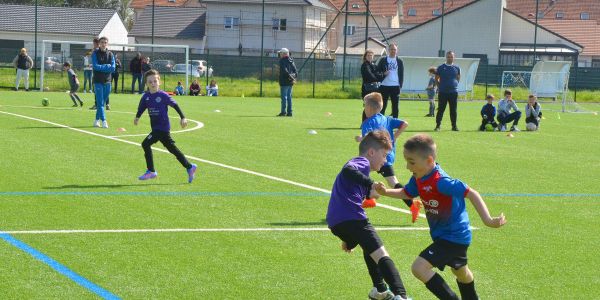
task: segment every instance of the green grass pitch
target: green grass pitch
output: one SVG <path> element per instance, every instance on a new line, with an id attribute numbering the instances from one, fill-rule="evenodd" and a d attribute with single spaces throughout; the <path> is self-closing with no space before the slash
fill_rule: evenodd
<path id="1" fill-rule="evenodd" d="M 143 152 L 139 144 L 150 130 L 148 117 L 144 114 L 138 127 L 132 126 L 139 96 L 111 94 L 111 109 L 107 114 L 110 129 L 93 128 L 92 94 L 81 94 L 85 109 L 73 108 L 67 93 L 0 92 L 0 231 L 7 232 L 99 286 L 124 299 L 364 299 L 372 286 L 359 249 L 350 255 L 341 251 L 339 241 L 326 228 L 324 220 L 329 197 L 316 190 L 200 161 L 196 180 L 188 185 L 185 171 L 171 154 L 154 151 L 158 179 L 142 182 L 136 178 L 145 171 Z M 434 119 L 424 117 L 429 106 L 425 101 L 401 101 L 400 116 L 411 124 L 397 143 L 418 132 L 430 133 L 438 143 L 440 165 L 452 176 L 462 180 L 480 192 L 494 216 L 504 211 L 509 223 L 500 229 L 485 228 L 471 204 L 467 205 L 472 225 L 477 227 L 469 253 L 469 264 L 474 273 L 477 289 L 482 299 L 591 299 L 599 297 L 598 259 L 600 204 L 598 177 L 600 166 L 600 116 L 591 114 L 565 114 L 550 110 L 559 106 L 542 104 L 545 118 L 539 132 L 518 132 L 511 138 L 501 132 L 477 132 L 481 102 L 459 102 L 459 132 L 451 132 L 447 111 L 441 132 L 432 132 Z M 357 100 L 295 99 L 293 118 L 277 118 L 279 99 L 188 97 L 176 97 L 187 118 L 204 123 L 204 128 L 171 135 L 186 155 L 329 190 L 343 163 L 357 154 L 358 146 L 353 137 L 359 133 L 361 102 Z M 0 275 L 0 299 L 98 299 L 97 295 L 0 239 L 0 255 L 4 268 Z M 415 299 L 433 299 L 427 288 L 410 274 L 410 263 L 431 241 L 427 230 L 413 230 L 428 226 L 423 218 L 412 224 L 409 215 L 379 207 L 367 211 L 375 227 L 393 229 L 379 232 L 406 285 L 409 295 Z M 212 229 L 216 231 L 178 232 L 93 232 L 119 229 Z M 402 183 L 410 178 L 400 154 L 394 166 Z M 405 205 L 397 199 L 383 198 L 379 202 L 401 208 Z M 447 270 L 443 275 L 453 289 L 458 291 L 452 274 Z M 277 231 L 218 231 L 222 229 L 257 229 L 273 229 Z M 77 233 L 51 233 L 46 230 L 91 230 Z M 598 104 L 583 104 L 590 111 L 600 111 Z M 176 117 L 171 122 L 174 131 L 181 130 Z M 50 99 L 50 107 L 41 107 L 43 97 Z M 30 119 L 33 118 L 67 126 L 72 129 Z M 370 174 L 377 180 L 384 180 L 376 173 Z"/>

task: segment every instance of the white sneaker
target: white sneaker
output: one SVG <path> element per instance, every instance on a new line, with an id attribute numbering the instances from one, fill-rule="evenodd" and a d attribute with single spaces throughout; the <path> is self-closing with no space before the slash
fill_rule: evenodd
<path id="1" fill-rule="evenodd" d="M 412 298 L 403 298 L 399 295 L 397 295 L 393 298 L 391 299 L 396 300 L 412 300 Z"/>
<path id="2" fill-rule="evenodd" d="M 368 297 L 371 300 L 390 300 L 394 299 L 394 294 L 390 291 L 388 290 L 384 292 L 378 292 L 377 288 L 373 287 L 371 291 L 369 292 Z"/>
<path id="3" fill-rule="evenodd" d="M 95 120 L 93 126 L 94 127 L 100 127 L 100 120 Z"/>
<path id="4" fill-rule="evenodd" d="M 507 131 L 506 130 L 506 126 L 504 125 L 503 125 L 500 127 L 500 131 L 503 132 Z"/>
<path id="5" fill-rule="evenodd" d="M 102 122 L 102 127 L 105 128 L 109 128 L 108 124 L 106 120 L 105 120 L 103 121 Z"/>
<path id="6" fill-rule="evenodd" d="M 517 128 L 519 127 L 513 126 L 511 127 L 511 131 L 518 132 L 519 132 L 521 131 Z"/>

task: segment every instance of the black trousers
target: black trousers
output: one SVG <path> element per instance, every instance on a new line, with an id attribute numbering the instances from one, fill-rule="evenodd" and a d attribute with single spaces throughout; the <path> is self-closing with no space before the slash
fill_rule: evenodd
<path id="1" fill-rule="evenodd" d="M 113 86 L 114 88 L 113 92 L 116 93 L 118 93 L 118 89 L 119 73 L 117 72 L 113 73 L 112 74 L 112 81 L 114 82 Z"/>
<path id="2" fill-rule="evenodd" d="M 437 127 L 440 127 L 447 104 L 449 104 L 450 108 L 450 116 L 452 127 L 456 127 L 457 115 L 457 103 L 458 93 L 454 92 L 450 93 L 439 92 L 438 97 L 438 111 L 436 117 L 436 123 Z"/>
<path id="3" fill-rule="evenodd" d="M 381 85 L 379 91 L 382 95 L 383 101 L 383 107 L 381 113 L 383 115 L 385 115 L 385 110 L 386 112 L 388 97 L 391 101 L 392 107 L 392 112 L 391 116 L 398 119 L 399 109 L 399 102 L 400 86 L 385 86 Z"/>
<path id="4" fill-rule="evenodd" d="M 180 163 L 188 170 L 191 166 L 191 165 L 184 155 L 176 146 L 174 141 L 171 137 L 169 132 L 154 130 L 144 139 L 141 145 L 144 150 L 145 157 L 147 166 L 147 170 L 154 172 L 156 170 L 154 169 L 153 156 L 151 146 L 155 143 L 159 141 L 163 144 L 166 149 L 175 156 Z"/>

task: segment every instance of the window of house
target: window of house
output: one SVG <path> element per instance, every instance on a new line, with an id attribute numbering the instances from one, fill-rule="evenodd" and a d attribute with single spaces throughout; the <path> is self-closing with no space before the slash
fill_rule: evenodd
<path id="1" fill-rule="evenodd" d="M 557 12 L 556 15 L 556 19 L 563 19 L 564 17 L 564 13 L 562 12 Z"/>
<path id="2" fill-rule="evenodd" d="M 589 13 L 585 12 L 582 12 L 580 15 L 580 19 L 583 20 L 589 20 L 590 18 L 590 17 Z"/>
<path id="3" fill-rule="evenodd" d="M 225 17 L 224 20 L 224 28 L 227 29 L 237 29 L 239 26 L 239 18 L 235 17 Z"/>
<path id="4" fill-rule="evenodd" d="M 356 26 L 354 25 L 349 25 L 344 27 L 344 31 L 346 35 L 354 35 Z"/>
<path id="5" fill-rule="evenodd" d="M 597 68 L 600 67 L 600 59 L 592 59 L 592 61 L 591 65 L 593 68 Z"/>
<path id="6" fill-rule="evenodd" d="M 278 31 L 286 31 L 287 29 L 287 19 L 283 19 L 275 18 L 273 20 L 273 24 L 272 29 Z"/>
<path id="7" fill-rule="evenodd" d="M 409 8 L 408 12 L 408 16 L 416 16 L 417 14 L 417 13 L 416 9 L 412 8 Z"/>
<path id="8" fill-rule="evenodd" d="M 360 5 L 358 4 L 353 4 L 352 7 L 354 9 L 359 9 L 360 7 Z"/>
<path id="9" fill-rule="evenodd" d="M 538 12 L 537 17 L 539 19 L 543 19 L 544 17 L 544 13 L 542 12 Z"/>
<path id="10" fill-rule="evenodd" d="M 440 16 L 441 14 L 441 10 L 439 9 L 434 9 L 432 13 L 433 16 Z"/>
<path id="11" fill-rule="evenodd" d="M 52 52 L 55 53 L 60 53 L 61 51 L 61 44 L 59 43 L 52 43 Z"/>

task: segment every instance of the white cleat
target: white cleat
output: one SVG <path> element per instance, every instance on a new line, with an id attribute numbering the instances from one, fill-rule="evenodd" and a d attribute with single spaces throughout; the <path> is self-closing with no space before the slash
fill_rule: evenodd
<path id="1" fill-rule="evenodd" d="M 374 286 L 370 292 L 369 291 L 368 298 L 371 300 L 393 300 L 394 298 L 394 294 L 390 291 L 388 290 L 384 292 L 378 292 L 376 288 Z"/>
<path id="2" fill-rule="evenodd" d="M 93 126 L 94 127 L 100 127 L 100 120 L 95 120 Z"/>
<path id="3" fill-rule="evenodd" d="M 103 121 L 102 122 L 102 127 L 105 128 L 109 128 L 108 124 L 106 120 L 105 120 Z"/>

